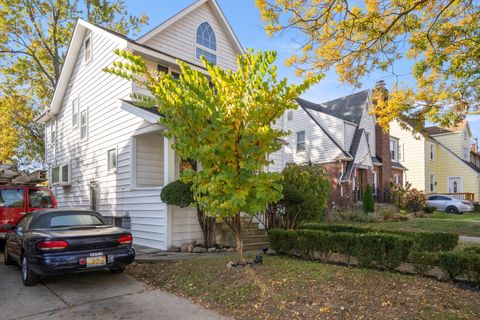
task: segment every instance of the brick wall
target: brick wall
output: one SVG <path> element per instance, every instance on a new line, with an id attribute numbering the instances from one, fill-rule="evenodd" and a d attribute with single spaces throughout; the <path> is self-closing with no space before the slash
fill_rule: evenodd
<path id="1" fill-rule="evenodd" d="M 389 187 L 390 182 L 393 178 L 391 162 L 390 142 L 389 135 L 384 129 L 377 124 L 375 129 L 376 131 L 376 151 L 377 157 L 382 162 L 382 166 L 378 168 L 378 185 L 379 191 Z M 382 192 L 378 193 L 381 197 Z M 383 201 L 380 197 L 379 201 Z"/>
<path id="2" fill-rule="evenodd" d="M 352 206 L 353 201 L 351 189 L 349 183 L 343 183 L 343 197 L 342 195 L 340 183 L 340 178 L 342 170 L 342 166 L 346 167 L 346 163 L 337 162 L 333 163 L 328 163 L 323 165 L 323 166 L 327 173 L 331 182 L 331 190 L 328 204 L 329 208 L 335 206 L 338 208 L 344 208 Z"/>

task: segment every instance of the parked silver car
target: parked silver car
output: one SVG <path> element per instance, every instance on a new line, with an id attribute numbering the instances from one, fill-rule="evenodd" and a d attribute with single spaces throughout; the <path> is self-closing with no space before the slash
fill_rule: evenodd
<path id="1" fill-rule="evenodd" d="M 460 199 L 453 196 L 439 195 L 430 195 L 427 200 L 427 206 L 434 207 L 439 211 L 443 211 L 454 214 L 466 212 L 470 212 L 474 211 L 473 204 L 469 201 Z"/>

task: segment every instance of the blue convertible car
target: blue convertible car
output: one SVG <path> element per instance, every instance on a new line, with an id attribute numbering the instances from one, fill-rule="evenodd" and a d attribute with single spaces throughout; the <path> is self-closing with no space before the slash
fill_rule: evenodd
<path id="1" fill-rule="evenodd" d="M 4 252 L 6 264 L 18 263 L 21 267 L 23 283 L 28 287 L 39 282 L 41 276 L 95 270 L 106 268 L 115 273 L 123 272 L 126 266 L 134 261 L 135 253 L 132 247 L 132 235 L 124 229 L 106 224 L 99 213 L 88 210 L 60 209 L 48 209 L 26 214 L 15 226 L 5 224 L 3 228 L 10 231 L 6 236 Z"/>

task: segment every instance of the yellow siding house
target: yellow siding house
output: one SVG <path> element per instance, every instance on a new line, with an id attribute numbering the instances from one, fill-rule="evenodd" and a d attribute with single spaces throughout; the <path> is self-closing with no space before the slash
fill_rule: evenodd
<path id="1" fill-rule="evenodd" d="M 480 168 L 471 163 L 470 152 L 472 137 L 470 128 L 467 121 L 461 123 L 454 127 L 445 128 L 434 126 L 425 128 L 422 133 L 413 132 L 411 127 L 404 128 L 396 121 L 390 124 L 390 136 L 395 140 L 399 150 L 400 163 L 407 168 L 404 181 L 412 183 L 412 187 L 430 193 L 473 193 L 475 202 L 480 200 Z"/>

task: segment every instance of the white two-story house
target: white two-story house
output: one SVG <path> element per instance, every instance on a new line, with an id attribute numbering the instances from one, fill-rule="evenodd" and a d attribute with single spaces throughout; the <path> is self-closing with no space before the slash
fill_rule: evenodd
<path id="1" fill-rule="evenodd" d="M 244 53 L 240 43 L 215 0 L 199 0 L 139 38 L 134 40 L 80 19 L 76 24 L 58 85 L 49 108 L 37 121 L 45 124 L 46 162 L 50 168 L 49 179 L 60 207 L 94 208 L 118 224 L 124 216 L 130 216 L 130 227 L 137 244 L 168 250 L 171 245 L 179 246 L 186 242 L 203 238 L 194 210 L 168 206 L 160 201 L 160 192 L 163 186 L 179 177 L 180 161 L 171 148 L 171 142 L 163 136 L 164 129 L 158 124 L 159 116 L 155 111 L 143 109 L 130 100 L 132 93 L 146 91 L 132 82 L 101 71 L 119 58 L 113 53 L 114 48 L 128 50 L 144 58 L 152 68 L 178 75 L 177 59 L 186 62 L 198 70 L 204 70 L 199 57 L 203 56 L 225 69 L 236 69 L 236 55 Z"/>

